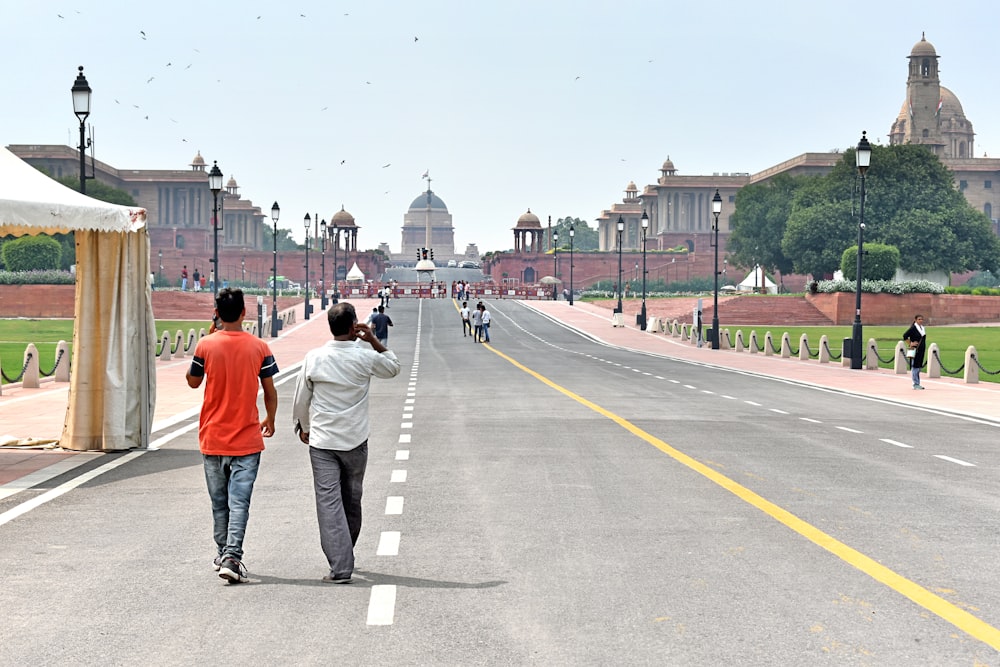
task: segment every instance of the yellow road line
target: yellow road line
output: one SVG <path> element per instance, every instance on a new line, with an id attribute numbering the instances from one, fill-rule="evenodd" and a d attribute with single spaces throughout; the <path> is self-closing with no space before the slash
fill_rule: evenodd
<path id="1" fill-rule="evenodd" d="M 874 579 L 892 589 L 971 636 L 1000 651 L 1000 630 L 836 539 L 784 509 L 641 429 L 625 419 L 557 384 L 489 345 L 485 347 L 513 365 L 546 385 L 607 418 L 641 439 L 657 448 L 675 460 L 703 476 Z"/>

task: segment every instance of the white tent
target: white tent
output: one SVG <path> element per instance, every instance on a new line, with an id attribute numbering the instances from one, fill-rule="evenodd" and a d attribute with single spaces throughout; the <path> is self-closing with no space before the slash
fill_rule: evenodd
<path id="1" fill-rule="evenodd" d="M 767 277 L 763 268 L 757 265 L 737 287 L 738 291 L 760 291 L 761 286 L 765 288 L 767 293 L 772 294 L 777 294 L 777 285 Z"/>
<path id="2" fill-rule="evenodd" d="M 149 246 L 145 209 L 106 204 L 65 187 L 0 147 L 0 235 L 33 235 L 43 233 L 75 233 L 76 253 L 76 296 L 69 400 L 60 442 L 61 447 L 74 450 L 118 450 L 148 446 L 155 396 L 154 344 L 156 340 L 151 298 Z"/>
<path id="3" fill-rule="evenodd" d="M 347 281 L 365 281 L 365 276 L 361 270 L 356 262 L 355 262 L 350 270 L 345 277 Z"/>

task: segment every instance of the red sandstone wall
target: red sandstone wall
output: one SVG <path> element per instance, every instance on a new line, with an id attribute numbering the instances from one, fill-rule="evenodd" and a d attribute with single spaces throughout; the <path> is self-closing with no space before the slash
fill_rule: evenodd
<path id="1" fill-rule="evenodd" d="M 873 325 L 906 325 L 913 321 L 914 314 L 924 314 L 926 324 L 931 325 L 1000 322 L 1000 297 L 967 295 L 927 294 L 915 294 L 899 295 L 862 293 L 861 323 Z M 820 311 L 838 325 L 851 325 L 855 317 L 856 294 L 839 292 L 831 294 L 810 294 L 805 297 Z"/>

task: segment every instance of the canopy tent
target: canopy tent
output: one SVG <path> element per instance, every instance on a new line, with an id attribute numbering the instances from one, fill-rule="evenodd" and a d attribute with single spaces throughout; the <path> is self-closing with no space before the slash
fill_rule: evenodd
<path id="1" fill-rule="evenodd" d="M 346 275 L 345 279 L 348 281 L 365 281 L 365 276 L 359 267 L 357 263 L 355 262 L 350 270 Z"/>
<path id="2" fill-rule="evenodd" d="M 737 287 L 738 291 L 750 291 L 759 290 L 763 287 L 768 294 L 777 294 L 777 287 L 775 283 L 768 278 L 762 267 L 757 265 Z"/>
<path id="3" fill-rule="evenodd" d="M 540 284 L 557 284 L 562 282 L 560 279 L 549 275 L 542 277 L 539 281 Z"/>
<path id="4" fill-rule="evenodd" d="M 0 146 L 0 235 L 30 235 L 74 232 L 76 248 L 76 278 L 73 346 L 68 406 L 59 445 L 71 450 L 118 450 L 148 446 L 155 399 L 154 345 L 156 340 L 150 285 L 150 244 L 145 226 L 146 210 L 104 203 L 64 187 Z"/>

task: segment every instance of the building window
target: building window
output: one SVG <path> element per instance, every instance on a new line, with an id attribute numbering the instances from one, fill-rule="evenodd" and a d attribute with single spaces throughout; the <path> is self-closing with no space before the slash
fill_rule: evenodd
<path id="1" fill-rule="evenodd" d="M 985 180 L 984 183 L 984 189 L 991 189 L 992 185 L 992 184 L 991 180 Z"/>
<path id="2" fill-rule="evenodd" d="M 992 208 L 991 203 L 986 203 L 984 206 L 984 212 L 986 216 L 992 220 Z"/>
<path id="3" fill-rule="evenodd" d="M 966 180 L 960 180 L 959 185 L 959 189 L 963 191 L 968 188 L 968 184 Z"/>
<path id="4" fill-rule="evenodd" d="M 735 195 L 729 195 L 728 199 L 729 203 L 734 203 L 735 201 Z"/>

